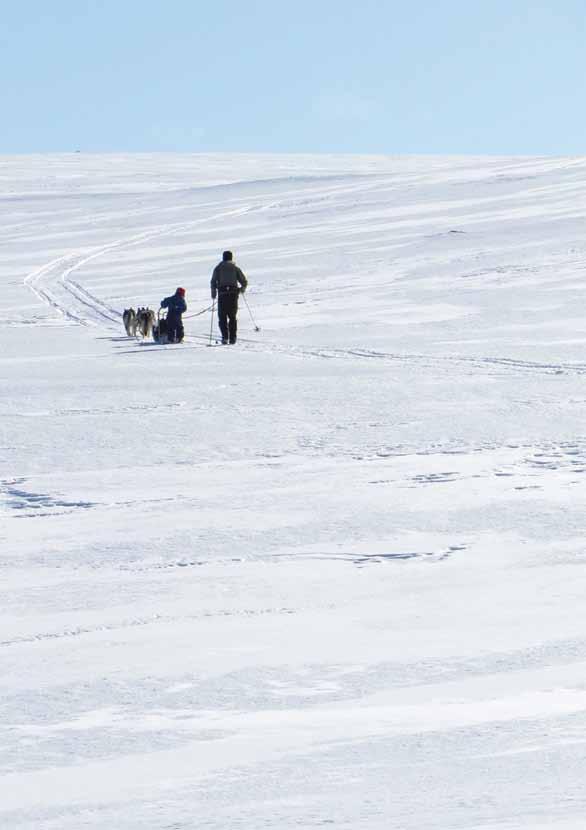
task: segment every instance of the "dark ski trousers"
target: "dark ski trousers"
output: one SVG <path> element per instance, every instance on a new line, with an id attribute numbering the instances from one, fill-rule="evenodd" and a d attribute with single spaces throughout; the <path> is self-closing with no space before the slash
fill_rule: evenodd
<path id="1" fill-rule="evenodd" d="M 220 291 L 218 295 L 218 321 L 223 341 L 236 342 L 237 334 L 237 322 L 238 300 L 239 291 L 235 289 Z"/>
<path id="2" fill-rule="evenodd" d="M 168 341 L 172 343 L 175 342 L 182 342 L 184 337 L 184 329 L 181 317 L 171 316 L 167 316 L 167 327 Z"/>

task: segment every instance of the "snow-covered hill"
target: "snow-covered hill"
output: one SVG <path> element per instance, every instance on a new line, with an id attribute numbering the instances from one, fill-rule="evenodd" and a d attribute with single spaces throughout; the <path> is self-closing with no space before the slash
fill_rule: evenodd
<path id="1" fill-rule="evenodd" d="M 583 284 L 586 268 L 586 158 L 415 158 L 336 156 L 73 156 L 0 158 L 0 570 L 2 585 L 0 648 L 0 826 L 14 830 L 204 830 L 335 827 L 367 830 L 582 829 L 586 805 L 583 783 L 586 677 L 584 500 L 586 495 L 586 322 Z M 227 247 L 250 279 L 248 302 L 259 332 L 242 303 L 238 346 L 210 348 L 210 271 Z M 126 306 L 157 305 L 180 284 L 187 289 L 186 342 L 163 347 L 125 337 L 120 314 Z"/>

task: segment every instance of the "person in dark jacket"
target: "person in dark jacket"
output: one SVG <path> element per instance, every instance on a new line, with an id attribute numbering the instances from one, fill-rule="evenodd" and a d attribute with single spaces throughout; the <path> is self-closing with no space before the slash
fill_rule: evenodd
<path id="1" fill-rule="evenodd" d="M 218 321 L 223 343 L 235 344 L 237 337 L 237 322 L 238 300 L 239 293 L 246 290 L 248 283 L 244 273 L 233 261 L 233 255 L 231 251 L 224 251 L 222 261 L 214 269 L 211 281 L 211 295 L 213 300 L 218 299 Z"/>
<path id="2" fill-rule="evenodd" d="M 165 308 L 168 310 L 166 319 L 167 327 L 168 342 L 173 343 L 181 343 L 184 338 L 184 329 L 182 319 L 182 315 L 187 309 L 185 298 L 185 289 L 181 287 L 177 287 L 175 294 L 166 298 L 161 301 L 161 308 Z"/>

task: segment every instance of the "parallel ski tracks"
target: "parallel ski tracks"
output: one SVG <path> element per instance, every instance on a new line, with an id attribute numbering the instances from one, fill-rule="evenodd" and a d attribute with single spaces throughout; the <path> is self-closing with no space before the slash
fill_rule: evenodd
<path id="1" fill-rule="evenodd" d="M 292 615 L 298 612 L 295 608 L 276 606 L 275 607 L 243 608 L 223 608 L 204 610 L 198 613 L 181 615 L 155 614 L 144 617 L 125 619 L 116 622 L 104 623 L 99 625 L 74 627 L 57 631 L 34 633 L 0 641 L 0 648 L 40 644 L 45 642 L 105 633 L 120 632 L 132 628 L 180 622 L 192 622 L 211 618 L 226 617 L 252 618 L 262 616 Z"/>
<path id="2" fill-rule="evenodd" d="M 69 252 L 41 266 L 24 278 L 24 284 L 42 301 L 71 323 L 86 326 L 119 326 L 122 310 L 114 308 L 101 300 L 70 276 L 89 262 L 114 250 L 123 250 L 150 240 L 218 221 L 256 211 L 270 209 L 274 204 L 274 199 L 267 200 L 268 194 L 259 194 L 252 202 L 239 199 L 236 207 L 219 211 L 198 219 L 167 224 L 98 246 Z M 338 176 L 316 177 L 324 179 L 327 187 L 319 192 L 310 194 L 306 201 L 328 198 L 334 193 L 346 190 L 350 192 L 364 187 L 364 180 L 371 187 L 376 185 L 371 176 L 358 176 L 361 185 L 332 184 L 332 179 L 337 182 Z M 262 181 L 268 186 L 280 179 Z M 138 212 L 144 216 L 153 212 L 148 210 Z M 301 177 L 310 181 L 313 177 Z"/>
<path id="3" fill-rule="evenodd" d="M 113 307 L 105 303 L 70 276 L 92 260 L 116 250 L 122 250 L 156 238 L 190 229 L 199 225 L 249 212 L 249 205 L 226 211 L 201 219 L 171 224 L 110 242 L 104 245 L 81 251 L 72 251 L 45 264 L 26 276 L 23 282 L 39 299 L 61 314 L 63 318 L 73 323 L 85 326 L 95 326 L 107 324 L 111 328 L 120 326 L 122 310 Z"/>
<path id="4" fill-rule="evenodd" d="M 158 238 L 191 229 L 200 225 L 248 213 L 259 206 L 246 204 L 199 219 L 160 226 L 92 248 L 70 252 L 42 265 L 24 278 L 24 284 L 42 301 L 58 312 L 66 321 L 83 326 L 107 326 L 109 330 L 120 330 L 122 311 L 101 300 L 71 276 L 87 263 L 116 250 L 122 250 Z M 586 373 L 586 364 L 558 363 L 519 360 L 514 358 L 490 356 L 436 355 L 416 353 L 392 353 L 357 347 L 343 348 L 314 347 L 299 345 L 289 345 L 249 338 L 239 338 L 239 342 L 246 350 L 279 353 L 292 357 L 343 360 L 363 360 L 425 365 L 431 368 L 468 365 L 480 369 L 498 369 L 516 372 L 555 375 L 581 375 Z M 185 340 L 199 346 L 209 342 L 209 335 L 187 335 Z"/>
<path id="5" fill-rule="evenodd" d="M 467 365 L 484 370 L 496 368 L 527 373 L 548 374 L 546 375 L 586 374 L 586 364 L 560 363 L 550 363 L 534 361 L 526 361 L 507 357 L 448 355 L 417 353 L 384 352 L 356 347 L 346 348 L 313 347 L 281 344 L 248 338 L 239 337 L 238 341 L 246 350 L 278 352 L 293 357 L 339 360 L 362 360 L 424 365 L 433 368 L 461 365 Z M 209 336 L 203 335 L 187 335 L 186 340 L 200 343 L 209 342 Z"/>

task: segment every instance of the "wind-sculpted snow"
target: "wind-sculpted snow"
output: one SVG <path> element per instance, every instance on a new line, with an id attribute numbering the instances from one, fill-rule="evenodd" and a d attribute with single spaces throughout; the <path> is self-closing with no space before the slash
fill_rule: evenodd
<path id="1" fill-rule="evenodd" d="M 586 325 L 584 315 L 586 160 L 579 158 L 415 158 L 335 156 L 73 156 L 0 159 L 0 377 L 0 573 L 3 581 L 0 645 L 0 826 L 9 830 L 299 828 L 319 827 L 416 830 L 575 830 L 584 826 L 583 751 L 586 643 L 581 619 L 586 585 L 583 506 L 586 493 Z M 210 348 L 210 271 L 228 247 L 249 278 L 248 308 L 241 302 L 237 346 Z M 187 288 L 186 340 L 171 347 L 124 335 L 122 309 L 158 304 L 180 284 Z"/>

